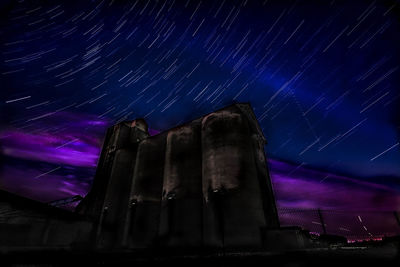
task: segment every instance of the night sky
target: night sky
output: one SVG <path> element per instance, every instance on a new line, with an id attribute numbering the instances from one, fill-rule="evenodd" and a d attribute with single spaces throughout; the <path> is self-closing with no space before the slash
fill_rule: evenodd
<path id="1" fill-rule="evenodd" d="M 284 0 L 160 1 L 21 1 L 1 1 L 0 8 L 0 188 L 44 202 L 77 194 L 85 195 L 90 188 L 106 128 L 114 123 L 139 117 L 145 118 L 154 134 L 236 102 L 250 102 L 268 141 L 266 152 L 279 208 L 313 208 L 393 211 L 400 208 L 400 1 L 288 1 Z"/>

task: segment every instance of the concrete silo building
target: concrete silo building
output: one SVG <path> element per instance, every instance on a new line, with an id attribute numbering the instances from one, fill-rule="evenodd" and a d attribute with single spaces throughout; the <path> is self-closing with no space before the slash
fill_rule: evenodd
<path id="1" fill-rule="evenodd" d="M 92 189 L 78 207 L 78 212 L 90 217 L 95 222 L 90 241 L 99 248 L 196 247 L 223 248 L 252 247 L 263 247 L 263 234 L 267 229 L 279 227 L 278 217 L 266 163 L 264 149 L 265 139 L 249 104 L 235 104 L 154 136 L 149 136 L 146 122 L 140 119 L 115 125 L 108 130 Z"/>
<path id="2" fill-rule="evenodd" d="M 237 266 L 259 266 L 260 261 L 278 266 L 335 266 L 352 263 L 384 264 L 388 266 L 398 266 L 399 238 L 366 247 L 346 245 L 346 238 L 321 234 L 320 238 L 311 237 L 309 232 L 298 227 L 280 227 L 264 151 L 265 139 L 249 104 L 234 104 L 187 123 L 153 136 L 149 135 L 146 122 L 142 119 L 122 122 L 108 129 L 91 190 L 73 212 L 28 199 L 0 190 L 0 256 L 2 265 L 9 266 L 40 264 L 60 266 L 87 265 L 114 266 L 118 265 L 151 266 L 169 265 L 174 266 Z M 68 203 L 80 198 L 57 200 L 53 203 Z"/>

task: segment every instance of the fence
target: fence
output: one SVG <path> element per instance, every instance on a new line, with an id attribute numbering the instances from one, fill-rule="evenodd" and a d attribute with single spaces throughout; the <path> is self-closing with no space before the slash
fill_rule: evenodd
<path id="1" fill-rule="evenodd" d="M 400 235 L 400 226 L 399 213 L 396 211 L 361 211 L 339 210 L 304 209 L 282 208 L 278 208 L 278 212 L 281 226 L 298 226 L 310 231 L 312 233 L 320 234 L 324 233 L 334 235 L 345 236 L 349 241 L 374 240 L 379 240 L 385 237 Z"/>
<path id="2" fill-rule="evenodd" d="M 400 215 L 398 211 L 378 211 L 374 210 L 370 211 L 364 210 L 334 210 L 312 209 L 300 209 L 279 207 L 278 213 L 281 226 L 297 226 L 316 234 L 327 234 L 343 236 L 350 241 L 375 240 L 379 240 L 385 237 L 400 235 Z M 74 197 L 60 200 L 50 204 L 62 208 L 70 210 L 74 210 L 76 206 L 82 198 L 75 196 Z"/>

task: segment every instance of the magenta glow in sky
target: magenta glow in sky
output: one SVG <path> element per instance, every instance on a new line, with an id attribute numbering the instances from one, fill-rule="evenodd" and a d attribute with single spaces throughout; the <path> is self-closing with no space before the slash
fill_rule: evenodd
<path id="1" fill-rule="evenodd" d="M 47 121 L 43 121 L 43 125 L 50 122 L 53 126 L 45 130 L 38 131 L 34 128 L 26 129 L 8 129 L 0 133 L 0 144 L 4 158 L 0 170 L 0 188 L 26 197 L 45 202 L 77 195 L 85 196 L 90 189 L 106 129 L 110 125 L 107 121 L 88 115 L 68 113 L 60 113 Z M 345 235 L 349 237 L 363 234 L 364 225 L 360 225 L 357 216 L 362 216 L 370 229 L 367 234 L 382 237 L 382 229 L 387 229 L 388 236 L 400 231 L 400 226 L 396 225 L 392 212 L 400 206 L 400 195 L 398 185 L 391 183 L 390 177 L 367 178 L 359 179 L 307 168 L 301 165 L 296 165 L 273 159 L 268 159 L 272 182 L 282 225 L 298 225 L 317 232 L 321 230 L 314 209 L 332 210 L 337 213 L 329 212 L 325 215 L 330 222 L 328 227 L 337 234 Z M 365 211 L 379 212 L 375 217 Z M 157 130 L 151 130 L 151 134 L 158 134 Z M 383 216 L 380 220 L 376 220 L 376 216 Z M 300 211 L 293 214 L 293 210 Z"/>

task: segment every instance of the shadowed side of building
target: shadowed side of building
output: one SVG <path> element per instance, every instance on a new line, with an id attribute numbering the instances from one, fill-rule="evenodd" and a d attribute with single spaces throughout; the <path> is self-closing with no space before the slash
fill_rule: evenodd
<path id="1" fill-rule="evenodd" d="M 153 136 L 149 136 L 147 123 L 143 119 L 121 122 L 108 129 L 98 164 L 92 188 L 73 213 L 17 197 L 5 192 L 3 195 L 9 197 L 0 200 L 0 207 L 8 213 L 17 215 L 8 219 L 3 218 L 0 247 L 9 249 L 30 248 L 49 248 L 78 249 L 82 248 L 94 250 L 120 251 L 155 248 L 191 248 L 198 249 L 263 248 L 265 241 L 265 232 L 279 227 L 277 211 L 264 155 L 265 139 L 249 104 L 235 104 Z"/>
<path id="2" fill-rule="evenodd" d="M 263 233 L 268 229 L 280 227 L 263 149 L 265 140 L 249 104 L 235 104 L 154 136 L 148 136 L 147 127 L 137 127 L 146 123 L 142 120 L 120 123 L 109 130 L 99 163 L 98 169 L 92 190 L 78 208 L 79 213 L 95 218 L 96 225 L 92 238 L 97 247 L 104 248 L 190 247 L 231 248 L 240 247 L 263 247 Z"/>

